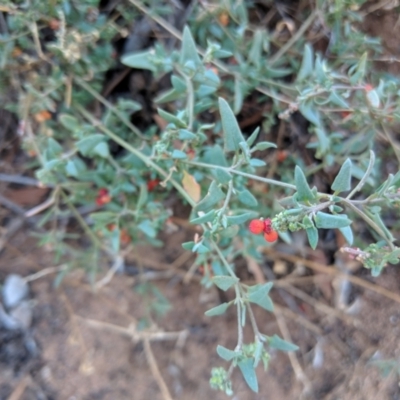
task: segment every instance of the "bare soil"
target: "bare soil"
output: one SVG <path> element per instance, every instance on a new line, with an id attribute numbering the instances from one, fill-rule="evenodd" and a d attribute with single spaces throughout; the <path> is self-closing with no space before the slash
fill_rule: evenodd
<path id="1" fill-rule="evenodd" d="M 53 273 L 30 282 L 33 317 L 31 328 L 26 331 L 7 331 L 0 327 L 0 400 L 85 400 L 104 399 L 165 400 L 143 340 L 131 340 L 137 334 L 141 319 L 146 315 L 146 302 L 135 290 L 139 282 L 138 275 L 131 275 L 128 267 L 125 274 L 118 274 L 103 288 L 95 290 L 81 271 L 70 272 L 56 289 Z M 400 269 L 390 265 L 378 279 L 372 279 L 368 271 L 355 269 L 355 275 L 384 289 L 383 294 L 349 283 L 351 307 L 344 311 L 338 309 L 336 301 L 342 283 L 339 279 L 321 278 L 321 274 L 310 275 L 311 270 L 307 269 L 304 278 L 291 283 L 297 292 L 278 284 L 272 293 L 274 301 L 279 307 L 277 314 L 287 326 L 292 341 L 300 347 L 295 359 L 282 352 L 273 353 L 268 371 L 259 370 L 260 391 L 257 395 L 249 390 L 238 372 L 233 375 L 235 400 L 325 399 L 329 400 L 400 399 L 399 377 L 400 373 Z M 208 382 L 212 366 L 224 365 L 215 352 L 217 344 L 234 349 L 237 336 L 234 311 L 213 319 L 204 316 L 204 311 L 219 304 L 221 293 L 200 287 L 197 274 L 188 284 L 181 282 L 191 264 L 191 259 L 184 256 L 180 244 L 189 233 L 180 224 L 177 232 L 165 234 L 164 247 L 158 250 L 146 248 L 137 249 L 127 261 L 133 271 L 140 266 L 157 276 L 153 281 L 173 307 L 164 317 L 157 319 L 149 335 L 159 333 L 163 340 L 151 340 L 150 344 L 155 361 L 173 399 L 193 400 L 226 399 L 225 394 L 211 390 Z M 54 265 L 51 252 L 44 248 L 38 248 L 29 226 L 23 225 L 18 234 L 7 239 L 0 255 L 0 283 L 10 273 L 27 276 Z M 379 10 L 368 15 L 363 26 L 369 34 L 382 36 L 386 56 L 398 61 L 380 62 L 378 67 L 397 74 L 400 51 L 398 33 L 400 24 L 395 10 Z M 30 207 L 42 201 L 45 194 L 41 189 L 23 189 L 1 184 L 0 189 L 3 195 L 22 207 Z M 257 308 L 256 317 L 262 331 L 268 335 L 283 334 L 275 316 Z M 293 262 L 267 254 L 262 268 L 277 269 L 281 265 L 293 271 Z M 393 360 L 398 364 L 385 374 L 373 365 L 373 361 Z M 15 215 L 4 207 L 0 207 L 0 222 L 9 228 Z M 19 162 L 11 157 L 4 165 L 13 165 L 5 173 L 15 171 Z M 185 332 L 172 340 L 167 337 L 167 332 Z M 245 331 L 245 340 L 251 340 L 251 331 Z M 15 152 L 16 142 L 13 138 L 9 143 Z M 244 264 L 244 275 L 252 277 Z M 279 280 L 284 281 L 287 275 L 278 275 Z M 318 263 L 327 264 L 322 255 Z M 99 277 L 107 273 L 103 269 Z M 5 227 L 0 233 L 7 234 Z"/>

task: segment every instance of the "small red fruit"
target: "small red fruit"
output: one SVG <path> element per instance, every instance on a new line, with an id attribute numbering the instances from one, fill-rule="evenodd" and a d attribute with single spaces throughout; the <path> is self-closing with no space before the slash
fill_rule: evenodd
<path id="1" fill-rule="evenodd" d="M 364 88 L 366 92 L 372 91 L 374 88 L 371 84 L 365 84 Z"/>
<path id="2" fill-rule="evenodd" d="M 160 181 L 159 179 L 152 179 L 147 182 L 147 188 L 149 192 L 154 191 L 155 188 L 159 185 Z"/>
<path id="3" fill-rule="evenodd" d="M 96 204 L 99 206 L 105 205 L 111 201 L 111 197 L 109 194 L 108 190 L 105 188 L 101 188 L 100 190 L 99 188 L 98 194 L 96 198 Z"/>
<path id="4" fill-rule="evenodd" d="M 264 221 L 259 219 L 253 219 L 255 220 L 251 220 L 249 226 L 249 231 L 254 234 L 260 234 L 264 232 Z"/>
<path id="5" fill-rule="evenodd" d="M 268 218 L 263 221 L 264 226 L 263 227 L 263 231 L 264 233 L 268 233 L 272 231 L 271 219 Z"/>
<path id="6" fill-rule="evenodd" d="M 275 242 L 278 238 L 278 233 L 275 231 L 271 229 L 269 232 L 265 232 L 264 235 L 264 237 L 266 241 L 272 243 L 270 242 Z"/>

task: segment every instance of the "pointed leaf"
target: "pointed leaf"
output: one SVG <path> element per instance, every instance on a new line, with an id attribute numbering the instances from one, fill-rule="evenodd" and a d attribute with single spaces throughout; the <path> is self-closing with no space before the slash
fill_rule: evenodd
<path id="1" fill-rule="evenodd" d="M 185 122 L 179 118 L 159 108 L 157 110 L 160 117 L 164 119 L 166 121 L 174 124 L 179 128 L 186 128 L 187 126 Z"/>
<path id="2" fill-rule="evenodd" d="M 257 150 L 261 151 L 270 148 L 277 148 L 277 146 L 276 144 L 271 142 L 263 141 L 258 143 L 252 148 L 252 152 Z"/>
<path id="3" fill-rule="evenodd" d="M 219 288 L 224 291 L 228 290 L 231 287 L 236 284 L 239 280 L 240 279 L 229 276 L 224 276 L 220 275 L 222 276 L 214 276 L 212 279 L 213 283 Z"/>
<path id="4" fill-rule="evenodd" d="M 299 72 L 297 76 L 297 81 L 300 81 L 308 77 L 313 73 L 314 65 L 314 56 L 313 49 L 311 45 L 307 43 L 304 48 L 302 63 Z"/>
<path id="5" fill-rule="evenodd" d="M 201 66 L 201 61 L 199 56 L 197 52 L 196 45 L 189 28 L 186 25 L 183 32 L 182 45 L 180 57 L 180 64 L 185 65 L 189 61 L 193 62 L 197 66 Z"/>
<path id="6" fill-rule="evenodd" d="M 267 310 L 272 312 L 274 308 L 272 300 L 269 296 L 269 292 L 273 286 L 273 282 L 269 282 L 262 285 L 256 285 L 249 288 L 248 293 L 248 299 L 249 301 L 258 305 Z"/>
<path id="7" fill-rule="evenodd" d="M 178 139 L 181 140 L 192 140 L 197 138 L 197 136 L 193 133 L 185 129 L 180 129 L 179 132 Z"/>
<path id="8" fill-rule="evenodd" d="M 234 351 L 226 348 L 224 346 L 218 345 L 217 348 L 217 352 L 220 357 L 226 361 L 228 361 L 228 362 L 235 358 L 238 354 Z"/>
<path id="9" fill-rule="evenodd" d="M 331 187 L 331 189 L 335 191 L 336 194 L 346 191 L 350 190 L 351 186 L 352 167 L 352 163 L 350 159 L 348 158 L 343 164 Z"/>
<path id="10" fill-rule="evenodd" d="M 295 183 L 297 190 L 297 200 L 300 201 L 304 202 L 311 201 L 315 199 L 314 195 L 309 187 L 305 176 L 303 172 L 299 166 L 296 166 L 295 171 Z"/>
<path id="11" fill-rule="evenodd" d="M 109 156 L 109 148 L 107 143 L 103 141 L 99 143 L 94 147 L 93 152 L 103 158 L 108 158 Z"/>
<path id="12" fill-rule="evenodd" d="M 318 230 L 314 227 L 310 227 L 312 228 L 307 228 L 306 231 L 309 243 L 311 248 L 315 250 L 317 246 L 318 242 Z"/>
<path id="13" fill-rule="evenodd" d="M 251 193 L 251 192 L 246 189 L 245 189 L 238 193 L 238 199 L 241 203 L 251 207 L 255 207 L 258 205 L 258 201 L 257 200 Z"/>
<path id="14" fill-rule="evenodd" d="M 239 215 L 231 216 L 227 216 L 227 220 L 229 225 L 233 225 L 237 224 L 238 225 L 243 223 L 249 220 L 257 217 L 259 215 L 255 212 L 249 212 Z"/>
<path id="15" fill-rule="evenodd" d="M 257 393 L 258 391 L 258 383 L 252 359 L 248 358 L 246 358 L 238 362 L 238 365 L 241 372 L 246 382 L 250 388 L 252 390 Z"/>
<path id="16" fill-rule="evenodd" d="M 190 221 L 191 224 L 201 224 L 205 223 L 210 222 L 215 218 L 216 211 L 214 210 L 212 210 L 207 213 L 197 218 L 195 218 L 191 220 Z"/>
<path id="17" fill-rule="evenodd" d="M 270 347 L 278 350 L 285 351 L 296 351 L 300 348 L 298 346 L 286 341 L 282 339 L 278 336 L 277 335 L 273 335 L 273 336 L 268 338 L 268 342 Z"/>
<path id="18" fill-rule="evenodd" d="M 258 136 L 260 131 L 260 127 L 257 127 L 250 136 L 247 140 L 246 142 L 247 142 L 248 147 L 251 147 L 254 143 Z"/>
<path id="19" fill-rule="evenodd" d="M 347 243 L 351 246 L 353 243 L 353 232 L 350 226 L 345 226 L 347 227 L 343 227 L 339 228 L 340 233 L 341 232 L 345 239 Z"/>
<path id="20" fill-rule="evenodd" d="M 143 69 L 149 70 L 155 72 L 158 70 L 154 62 L 154 50 L 152 49 L 150 50 L 123 56 L 120 61 L 125 65 L 132 68 Z"/>
<path id="21" fill-rule="evenodd" d="M 219 107 L 224 135 L 224 148 L 225 152 L 236 151 L 240 149 L 240 142 L 243 142 L 244 140 L 242 133 L 240 129 L 237 121 L 234 114 L 229 105 L 223 98 L 219 98 Z"/>
<path id="22" fill-rule="evenodd" d="M 207 194 L 197 205 L 196 207 L 196 211 L 204 211 L 210 208 L 225 198 L 225 194 L 222 191 L 218 186 L 218 184 L 214 181 L 212 181 Z"/>
<path id="23" fill-rule="evenodd" d="M 205 314 L 207 316 L 215 316 L 219 315 L 224 314 L 229 307 L 230 305 L 230 303 L 223 303 L 219 305 L 206 311 Z"/>
<path id="24" fill-rule="evenodd" d="M 301 113 L 306 119 L 312 123 L 317 126 L 321 126 L 321 122 L 319 112 L 310 101 L 306 103 L 304 103 L 299 106 L 299 110 Z"/>
<path id="25" fill-rule="evenodd" d="M 258 68 L 259 67 L 262 60 L 261 56 L 262 52 L 262 47 L 264 32 L 263 30 L 257 29 L 254 34 L 251 49 L 250 49 L 248 58 L 252 63 L 252 64 Z"/>

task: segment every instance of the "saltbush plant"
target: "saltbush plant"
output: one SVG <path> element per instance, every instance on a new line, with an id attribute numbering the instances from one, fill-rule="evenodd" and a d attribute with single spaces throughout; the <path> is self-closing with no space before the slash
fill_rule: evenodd
<path id="1" fill-rule="evenodd" d="M 290 243 L 292 232 L 305 230 L 310 248 L 316 249 L 325 229 L 340 232 L 347 244 L 342 250 L 359 260 L 377 277 L 387 265 L 399 263 L 400 251 L 392 234 L 398 226 L 396 218 L 400 197 L 399 149 L 391 131 L 400 121 L 399 80 L 391 75 L 373 73 L 371 60 L 382 51 L 379 41 L 359 31 L 361 0 L 318 0 L 300 15 L 304 22 L 297 27 L 288 38 L 276 36 L 272 28 L 263 26 L 254 15 L 255 3 L 233 0 L 195 7 L 182 32 L 170 25 L 166 18 L 173 10 L 170 2 L 128 0 L 118 3 L 115 9 L 100 8 L 98 0 L 65 0 L 20 2 L 6 0 L 0 8 L 3 23 L 1 34 L 1 106 L 18 116 L 20 133 L 24 148 L 31 157 L 31 166 L 40 182 L 52 190 L 51 201 L 39 224 L 48 230 L 39 240 L 52 248 L 58 258 L 68 256 L 68 266 L 89 265 L 90 276 L 95 280 L 100 257 L 105 254 L 115 264 L 120 265 L 125 247 L 145 243 L 163 246 L 157 236 L 172 213 L 162 203 L 175 192 L 182 202 L 191 206 L 190 224 L 201 226 L 202 233 L 182 244 L 183 248 L 196 254 L 196 265 L 203 266 L 203 285 L 233 291 L 234 299 L 206 311 L 207 316 L 214 317 L 236 307 L 238 341 L 234 349 L 217 346 L 217 353 L 230 366 L 214 368 L 210 382 L 213 387 L 232 395 L 231 373 L 237 366 L 251 390 L 259 390 L 255 370 L 260 362 L 267 368 L 270 348 L 293 352 L 297 347 L 277 336 L 268 336 L 259 330 L 253 311 L 254 304 L 272 313 L 274 307 L 270 294 L 272 283 L 246 285 L 239 280 L 235 265 L 242 256 L 249 256 L 261 262 L 260 246 L 273 246 L 278 239 Z M 134 123 L 134 116 L 143 106 L 131 98 L 106 99 L 100 92 L 107 72 L 121 62 L 128 67 L 149 71 L 155 83 L 168 76 L 170 87 L 157 93 L 152 105 L 158 114 L 157 121 L 140 130 Z M 172 49 L 166 41 L 156 40 L 151 47 L 119 57 L 111 41 L 126 37 L 130 23 L 144 15 L 181 43 Z M 273 134 L 279 124 L 288 125 L 296 116 L 304 118 L 309 160 L 299 153 L 290 154 Z M 247 101 L 252 107 L 269 105 L 262 116 L 262 125 L 251 132 L 241 130 L 237 118 Z M 80 224 L 91 244 L 82 254 L 70 243 L 74 237 L 58 221 L 71 214 Z M 326 52 L 314 51 L 315 36 L 324 37 L 328 30 L 333 38 Z M 244 343 L 243 328 L 249 322 L 255 335 L 253 343 Z M 310 185 L 320 173 L 324 178 L 322 188 Z M 82 215 L 82 207 L 89 207 L 89 214 Z"/>

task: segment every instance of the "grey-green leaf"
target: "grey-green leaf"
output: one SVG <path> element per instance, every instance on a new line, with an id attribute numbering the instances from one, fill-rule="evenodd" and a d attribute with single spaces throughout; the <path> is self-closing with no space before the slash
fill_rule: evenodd
<path id="1" fill-rule="evenodd" d="M 248 298 L 250 302 L 254 303 L 271 312 L 273 312 L 274 308 L 272 300 L 269 296 L 269 292 L 273 285 L 271 281 L 262 285 L 256 285 L 249 288 L 248 294 Z"/>
<path id="2" fill-rule="evenodd" d="M 351 246 L 353 243 L 353 232 L 350 226 L 348 226 L 344 227 L 338 228 L 344 237 L 347 243 Z"/>
<path id="3" fill-rule="evenodd" d="M 237 356 L 237 353 L 235 351 L 225 348 L 224 346 L 218 345 L 217 348 L 217 352 L 220 357 L 226 361 L 230 361 Z"/>
<path id="4" fill-rule="evenodd" d="M 97 145 L 105 140 L 105 136 L 101 134 L 93 134 L 91 135 L 86 137 L 76 142 L 76 146 L 81 153 L 81 154 L 85 156 L 91 153 Z"/>
<path id="5" fill-rule="evenodd" d="M 259 215 L 255 212 L 247 212 L 245 213 L 240 215 L 228 216 L 227 217 L 228 224 L 232 225 L 237 224 L 241 224 L 249 220 L 257 217 Z"/>
<path id="6" fill-rule="evenodd" d="M 297 199 L 298 201 L 307 202 L 314 200 L 314 195 L 311 190 L 308 184 L 305 176 L 303 172 L 299 166 L 296 166 L 295 171 L 295 183 L 297 190 Z"/>
<path id="7" fill-rule="evenodd" d="M 205 223 L 210 222 L 215 218 L 215 214 L 216 214 L 215 210 L 212 210 L 207 213 L 197 218 L 195 218 L 191 220 L 190 221 L 191 224 L 201 224 Z"/>
<path id="8" fill-rule="evenodd" d="M 229 307 L 230 305 L 230 303 L 223 303 L 206 311 L 205 314 L 207 316 L 215 316 L 219 315 L 224 314 Z"/>
<path id="9" fill-rule="evenodd" d="M 352 222 L 346 215 L 341 214 L 335 215 L 322 212 L 318 212 L 315 216 L 314 218 L 316 225 L 317 228 L 328 229 L 334 229 L 341 228 L 349 226 Z"/>
<path id="10" fill-rule="evenodd" d="M 255 207 L 258 205 L 258 201 L 257 200 L 251 193 L 251 192 L 246 189 L 243 190 L 238 193 L 238 199 L 241 203 L 251 207 Z"/>
<path id="11" fill-rule="evenodd" d="M 271 337 L 268 338 L 268 342 L 270 347 L 278 350 L 285 351 L 296 351 L 300 348 L 298 346 L 284 340 L 275 334 Z"/>
<path id="12" fill-rule="evenodd" d="M 304 103 L 299 106 L 299 110 L 304 117 L 309 121 L 315 125 L 317 126 L 321 126 L 321 124 L 320 115 L 318 111 L 310 101 L 306 102 L 308 103 Z"/>
<path id="13" fill-rule="evenodd" d="M 199 56 L 197 52 L 196 45 L 189 28 L 186 25 L 183 32 L 182 45 L 180 57 L 180 63 L 182 66 L 189 61 L 191 61 L 197 66 L 201 65 L 201 61 Z"/>
<path id="14" fill-rule="evenodd" d="M 240 143 L 244 141 L 244 139 L 234 114 L 229 105 L 223 98 L 219 98 L 219 109 L 221 117 L 222 125 L 224 136 L 224 148 L 225 152 L 236 151 L 240 149 Z"/>
<path id="15" fill-rule="evenodd" d="M 218 184 L 214 181 L 212 181 L 207 194 L 196 206 L 196 211 L 204 211 L 210 208 L 214 205 L 218 203 L 220 201 L 225 197 L 225 195 L 222 190 L 218 187 Z"/>
<path id="16" fill-rule="evenodd" d="M 251 358 L 246 358 L 238 362 L 238 365 L 241 372 L 246 382 L 250 388 L 252 390 L 257 393 L 258 391 L 258 383 L 257 378 L 253 364 L 253 362 Z"/>
<path id="17" fill-rule="evenodd" d="M 227 290 L 234 285 L 239 281 L 239 279 L 234 277 L 221 275 L 219 276 L 214 276 L 212 280 L 215 285 L 222 290 L 225 291 Z"/>
<path id="18" fill-rule="evenodd" d="M 217 181 L 221 184 L 225 184 L 229 182 L 232 178 L 232 175 L 228 172 L 224 170 L 219 168 L 212 169 L 212 174 Z"/>
<path id="19" fill-rule="evenodd" d="M 343 164 L 331 187 L 335 192 L 336 193 L 338 193 L 350 190 L 351 186 L 352 167 L 352 163 L 350 159 L 348 158 Z"/>
<path id="20" fill-rule="evenodd" d="M 166 121 L 174 124 L 179 128 L 186 128 L 187 126 L 185 122 L 179 118 L 159 108 L 157 110 L 159 115 Z"/>
<path id="21" fill-rule="evenodd" d="M 309 76 L 313 73 L 314 65 L 314 56 L 313 49 L 311 45 L 307 43 L 304 48 L 304 50 L 302 62 L 299 72 L 297 76 L 297 81 L 301 81 Z"/>
<path id="22" fill-rule="evenodd" d="M 99 143 L 94 147 L 93 152 L 103 158 L 108 158 L 109 156 L 109 148 L 107 143 L 103 141 Z"/>
<path id="23" fill-rule="evenodd" d="M 276 144 L 271 142 L 263 141 L 258 143 L 252 148 L 252 152 L 257 150 L 261 151 L 270 148 L 277 148 L 277 146 Z"/>
<path id="24" fill-rule="evenodd" d="M 187 154 L 184 152 L 180 150 L 174 149 L 171 156 L 174 159 L 185 159 L 187 158 Z"/>
<path id="25" fill-rule="evenodd" d="M 315 250 L 317 246 L 318 242 L 318 230 L 314 227 L 309 227 L 311 228 L 307 228 L 306 231 L 309 243 L 311 248 Z"/>
<path id="26" fill-rule="evenodd" d="M 134 54 L 126 55 L 121 58 L 121 62 L 129 67 L 133 68 L 150 70 L 151 71 L 156 72 L 157 70 L 156 66 L 154 62 L 154 49 L 149 50 Z"/>

